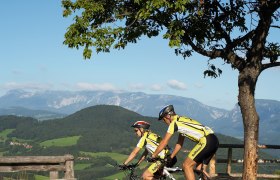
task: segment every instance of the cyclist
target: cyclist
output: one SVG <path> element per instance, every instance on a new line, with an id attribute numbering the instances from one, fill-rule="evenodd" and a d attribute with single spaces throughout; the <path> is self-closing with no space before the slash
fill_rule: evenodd
<path id="1" fill-rule="evenodd" d="M 184 160 L 183 165 L 184 174 L 186 179 L 191 180 L 195 180 L 194 169 L 195 168 L 199 170 L 203 164 L 204 172 L 209 178 L 209 174 L 205 171 L 206 167 L 218 148 L 219 144 L 218 138 L 215 136 L 213 131 L 208 127 L 203 125 L 197 121 L 192 119 L 188 117 L 180 116 L 175 113 L 173 105 L 166 106 L 159 112 L 159 116 L 158 120 L 162 120 L 169 126 L 165 136 L 153 154 L 151 158 L 155 158 L 158 154 L 160 152 L 165 148 L 173 134 L 177 131 L 179 134 L 178 139 L 176 144 L 174 150 L 171 155 L 171 158 L 175 156 L 179 151 L 182 147 L 184 142 L 184 138 L 186 137 L 193 141 L 197 143 L 193 148 L 188 155 L 188 157 Z"/>
<path id="2" fill-rule="evenodd" d="M 123 166 L 126 166 L 129 162 L 133 160 L 142 148 L 145 147 L 145 149 L 138 161 L 135 165 L 137 166 L 138 165 L 147 157 L 148 153 L 154 153 L 155 150 L 159 144 L 162 139 L 160 136 L 154 133 L 150 130 L 149 129 L 150 125 L 148 122 L 142 121 L 137 121 L 130 127 L 133 127 L 136 134 L 140 139 L 138 143 L 134 149 L 128 157 L 123 164 Z M 154 179 L 154 173 L 155 173 L 162 167 L 162 163 L 159 161 L 155 161 L 145 170 L 142 176 L 143 180 L 150 180 Z M 160 157 L 158 158 L 164 159 L 171 155 L 171 149 L 167 146 L 161 150 L 155 157 Z M 171 160 L 166 166 L 172 167 L 177 161 L 176 157 Z"/>

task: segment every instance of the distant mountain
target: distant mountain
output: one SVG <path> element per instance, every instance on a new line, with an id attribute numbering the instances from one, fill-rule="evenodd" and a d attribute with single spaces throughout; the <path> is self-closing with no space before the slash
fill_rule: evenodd
<path id="1" fill-rule="evenodd" d="M 176 105 L 176 111 L 179 113 L 186 113 L 192 117 L 196 117 L 199 119 L 205 119 L 214 120 L 223 116 L 227 111 L 225 110 L 205 105 L 194 99 L 177 96 L 167 95 L 152 95 L 139 92 L 118 92 L 96 91 L 79 91 L 75 92 L 65 91 L 55 91 L 33 92 L 29 92 L 21 90 L 11 90 L 1 97 L 0 98 L 0 108 L 18 107 L 22 107 L 30 109 L 43 110 L 65 114 L 70 114 L 87 107 L 104 104 L 109 105 L 117 105 L 133 111 L 143 115 L 155 117 L 158 116 L 158 113 L 163 106 L 168 104 L 172 104 Z"/>
<path id="2" fill-rule="evenodd" d="M 160 122 L 154 117 L 143 116 L 137 113 L 118 106 L 106 105 L 98 105 L 83 109 L 64 118 L 45 121 L 38 121 L 35 119 L 27 117 L 7 116 L 0 116 L 0 131 L 8 129 L 14 129 L 8 136 L 8 138 L 16 138 L 20 140 L 25 140 L 29 142 L 31 140 L 39 143 L 48 140 L 67 137 L 80 136 L 79 140 L 77 143 L 76 147 L 69 147 L 73 150 L 96 152 L 120 152 L 129 147 L 134 146 L 137 139 L 131 126 L 135 121 L 144 120 L 151 124 L 151 129 L 161 135 L 165 135 L 167 127 L 166 124 Z M 221 143 L 235 143 L 240 144 L 243 142 L 237 139 L 219 134 Z M 188 142 L 184 146 L 189 147 Z M 177 135 L 174 140 L 177 141 Z M 27 152 L 31 154 L 35 152 Z"/>
<path id="3" fill-rule="evenodd" d="M 64 114 L 62 114 L 54 112 L 42 110 L 37 110 L 29 109 L 22 107 L 10 107 L 8 108 L 0 108 L 0 116 L 7 115 L 14 115 L 19 116 L 32 117 L 39 120 L 46 120 L 50 119 L 61 118 L 67 116 Z"/>
<path id="4" fill-rule="evenodd" d="M 257 101 L 256 99 L 256 108 L 260 118 L 259 129 L 259 139 L 260 143 L 269 144 L 276 144 L 280 145 L 279 133 L 280 123 L 280 103 L 279 101 L 258 99 Z M 230 135 L 234 137 L 243 138 L 243 122 L 239 106 L 237 105 L 236 105 L 233 110 L 230 111 L 222 117 L 216 121 L 215 121 L 213 125 L 214 127 L 218 127 L 220 133 L 222 133 Z"/>
<path id="5" fill-rule="evenodd" d="M 98 105 L 116 105 L 140 114 L 146 116 L 157 117 L 160 110 L 164 105 L 173 104 L 177 113 L 181 115 L 185 115 L 198 120 L 211 127 L 217 132 L 242 139 L 243 137 L 243 123 L 239 106 L 237 105 L 230 111 L 205 105 L 194 99 L 184 97 L 169 95 L 153 95 L 140 92 L 118 92 L 96 91 L 79 91 L 75 92 L 67 91 L 55 91 L 33 92 L 29 92 L 21 90 L 11 90 L 1 97 L 0 98 L 0 113 L 2 108 L 4 112 L 8 113 L 7 109 L 14 107 L 22 107 L 29 110 L 25 113 L 21 112 L 19 113 L 15 111 L 10 114 L 19 115 L 24 115 L 36 118 L 44 113 L 37 111 L 42 109 L 45 113 L 45 116 L 53 113 L 55 118 L 63 116 L 63 114 L 71 114 L 88 107 Z M 260 100 L 256 99 L 256 107 L 260 117 L 260 143 L 267 144 L 280 144 L 278 129 L 280 125 L 280 102 L 272 100 Z"/>

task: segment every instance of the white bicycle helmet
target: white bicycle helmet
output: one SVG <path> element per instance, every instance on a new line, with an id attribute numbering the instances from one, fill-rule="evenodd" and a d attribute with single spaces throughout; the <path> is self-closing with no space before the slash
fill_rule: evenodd
<path id="1" fill-rule="evenodd" d="M 168 105 L 164 107 L 164 109 L 163 107 L 159 113 L 159 115 L 158 120 L 162 120 L 164 116 L 165 116 L 171 112 L 174 113 L 174 109 L 173 105 Z"/>
<path id="2" fill-rule="evenodd" d="M 137 128 L 149 129 L 150 125 L 148 122 L 142 121 L 138 121 L 134 123 L 134 124 L 130 127 Z"/>

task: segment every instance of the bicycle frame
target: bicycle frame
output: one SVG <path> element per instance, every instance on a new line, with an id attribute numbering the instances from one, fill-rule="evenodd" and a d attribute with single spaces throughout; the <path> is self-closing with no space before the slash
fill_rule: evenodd
<path id="1" fill-rule="evenodd" d="M 157 174 L 156 178 L 160 179 L 158 180 L 163 180 L 167 178 L 172 180 L 176 180 L 174 176 L 173 177 L 172 173 L 180 172 L 184 172 L 182 171 L 184 170 L 178 167 L 166 167 L 166 161 L 163 159 L 157 158 L 156 160 L 161 162 L 163 167 L 158 171 L 161 172 Z M 129 165 L 125 168 L 127 169 L 123 169 L 121 170 L 128 171 L 130 172 L 128 174 L 127 172 L 127 176 L 130 180 L 134 180 L 141 179 L 140 177 L 134 174 L 134 171 L 136 167 L 131 165 Z M 204 172 L 203 169 L 204 171 L 203 162 L 202 165 L 200 169 L 194 169 L 194 172 L 197 174 L 198 180 L 210 180 Z M 149 160 L 148 162 L 150 162 Z"/>
<path id="2" fill-rule="evenodd" d="M 172 180 L 176 180 L 174 176 L 173 177 L 172 173 L 180 172 L 184 171 L 181 168 L 177 167 L 169 168 L 164 166 L 162 170 L 163 170 L 162 174 L 159 175 L 161 176 L 157 177 L 162 180 L 163 179 L 167 179 L 164 177 L 166 177 Z M 135 167 L 129 166 L 125 169 L 122 169 L 122 171 L 124 171 L 126 175 L 126 177 L 130 180 L 140 180 L 141 178 L 139 176 L 135 175 L 134 170 L 135 172 Z"/>
<path id="3" fill-rule="evenodd" d="M 200 170 L 196 169 L 194 171 L 198 176 L 198 180 L 210 180 L 203 171 L 203 164 Z"/>
<path id="4" fill-rule="evenodd" d="M 174 176 L 173 177 L 172 173 L 177 172 L 183 172 L 183 170 L 181 168 L 177 167 L 170 168 L 166 167 L 164 167 L 163 171 L 163 175 L 164 175 L 170 179 L 172 180 L 176 180 Z M 198 176 L 198 180 L 210 180 L 205 174 L 203 171 L 203 167 L 201 170 L 195 170 L 195 172 Z"/>
<path id="5" fill-rule="evenodd" d="M 164 166 L 163 171 L 163 173 L 162 174 L 172 180 L 176 180 L 175 177 L 170 173 L 178 172 L 182 172 L 183 170 L 182 169 L 178 167 L 170 168 Z"/>

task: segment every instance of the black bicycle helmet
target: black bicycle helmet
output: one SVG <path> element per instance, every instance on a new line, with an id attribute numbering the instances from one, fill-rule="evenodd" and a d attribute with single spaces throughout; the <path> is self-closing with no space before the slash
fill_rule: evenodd
<path id="1" fill-rule="evenodd" d="M 162 109 L 161 110 L 159 113 L 159 115 L 158 120 L 162 120 L 164 116 L 165 116 L 171 112 L 175 113 L 174 112 L 174 108 L 173 105 L 168 105 L 166 106 Z"/>
<path id="2" fill-rule="evenodd" d="M 148 122 L 142 121 L 138 121 L 134 123 L 134 124 L 130 127 L 137 128 L 149 129 L 150 125 Z"/>

